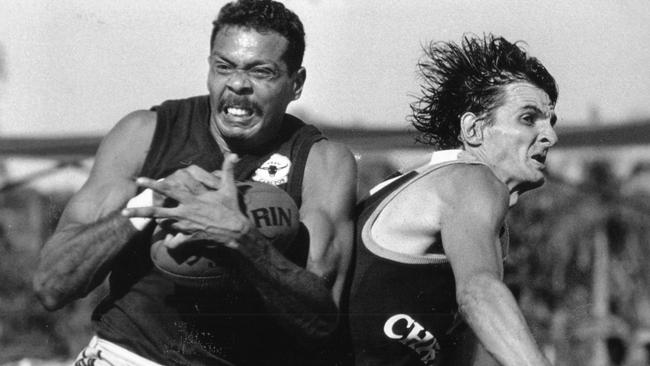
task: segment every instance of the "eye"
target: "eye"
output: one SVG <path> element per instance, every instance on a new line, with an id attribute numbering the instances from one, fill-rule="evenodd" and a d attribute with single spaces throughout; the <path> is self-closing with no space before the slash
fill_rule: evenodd
<path id="1" fill-rule="evenodd" d="M 230 65 L 223 62 L 216 62 L 212 64 L 215 71 L 215 72 L 226 75 L 232 73 L 234 69 Z"/>
<path id="2" fill-rule="evenodd" d="M 528 113 L 521 116 L 521 120 L 527 124 L 534 124 L 535 120 L 534 116 L 532 114 L 528 114 Z"/>
<path id="3" fill-rule="evenodd" d="M 257 79 L 267 80 L 270 79 L 274 78 L 276 75 L 276 71 L 273 69 L 269 67 L 263 67 L 259 66 L 251 69 L 250 68 L 249 74 L 253 77 Z"/>

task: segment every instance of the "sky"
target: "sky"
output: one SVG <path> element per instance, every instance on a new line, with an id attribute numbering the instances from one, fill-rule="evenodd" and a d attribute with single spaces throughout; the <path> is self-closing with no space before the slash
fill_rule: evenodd
<path id="1" fill-rule="evenodd" d="M 309 116 L 320 123 L 342 127 L 406 128 L 409 105 L 419 92 L 416 64 L 422 53 L 422 46 L 431 41 L 458 41 L 464 33 L 490 33 L 526 42 L 526 49 L 544 63 L 559 84 L 560 96 L 556 110 L 561 125 L 585 124 L 596 116 L 604 123 L 616 123 L 650 117 L 650 0 L 572 0 L 568 1 L 496 0 L 292 0 L 283 2 L 301 17 L 307 34 L 307 47 L 304 64 L 307 70 L 307 79 L 302 97 L 290 106 L 290 111 Z M 46 136 L 104 134 L 123 116 L 136 109 L 146 109 L 165 100 L 204 94 L 211 22 L 225 1 L 171 0 L 114 0 L 110 1 L 54 0 L 0 0 L 0 136 Z"/>

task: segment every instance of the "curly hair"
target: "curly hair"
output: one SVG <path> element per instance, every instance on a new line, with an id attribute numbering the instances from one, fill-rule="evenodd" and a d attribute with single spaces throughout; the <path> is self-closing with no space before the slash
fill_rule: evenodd
<path id="1" fill-rule="evenodd" d="M 238 26 L 253 29 L 260 32 L 274 31 L 285 37 L 288 41 L 288 46 L 283 58 L 287 64 L 289 72 L 292 73 L 299 69 L 302 63 L 305 49 L 305 35 L 303 25 L 298 16 L 279 2 L 270 0 L 239 0 L 228 3 L 222 7 L 217 17 L 213 22 L 213 27 L 210 42 L 210 49 L 212 49 L 217 33 L 226 26 Z"/>
<path id="2" fill-rule="evenodd" d="M 505 86 L 514 82 L 528 82 L 544 90 L 555 105 L 558 95 L 557 86 L 554 79 L 542 64 L 535 58 L 528 55 L 518 42 L 512 43 L 501 37 L 496 37 L 490 34 L 481 37 L 465 34 L 460 44 L 452 42 L 432 42 L 424 49 L 425 55 L 423 60 L 418 63 L 419 73 L 423 81 L 421 85 L 422 96 L 410 105 L 413 114 L 408 119 L 421 134 L 417 140 L 440 149 L 459 148 L 463 143 L 459 140 L 460 130 L 460 117 L 467 112 L 471 112 L 491 123 L 492 111 L 501 105 Z"/>

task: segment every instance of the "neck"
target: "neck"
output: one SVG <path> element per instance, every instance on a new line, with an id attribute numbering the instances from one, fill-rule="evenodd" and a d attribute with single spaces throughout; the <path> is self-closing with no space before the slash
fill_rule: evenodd
<path id="1" fill-rule="evenodd" d="M 226 153 L 249 154 L 258 155 L 266 152 L 275 145 L 277 134 L 269 134 L 262 131 L 252 138 L 246 139 L 234 139 L 223 136 L 215 124 L 210 124 L 210 132 L 219 147 L 221 152 L 225 154 Z"/>
<path id="2" fill-rule="evenodd" d="M 210 132 L 219 147 L 221 152 L 225 154 L 225 153 L 229 153 L 232 151 L 231 150 L 227 143 L 218 129 L 214 123 L 210 123 Z"/>
<path id="3" fill-rule="evenodd" d="M 509 207 L 513 206 L 517 203 L 519 196 L 527 189 L 520 184 L 501 175 L 499 172 L 486 156 L 480 149 L 472 149 L 468 151 L 467 146 L 463 149 L 465 150 L 464 154 L 468 154 L 469 155 L 468 159 L 475 159 L 482 162 L 486 164 L 497 178 L 500 181 L 505 185 L 508 190 L 509 194 Z"/>

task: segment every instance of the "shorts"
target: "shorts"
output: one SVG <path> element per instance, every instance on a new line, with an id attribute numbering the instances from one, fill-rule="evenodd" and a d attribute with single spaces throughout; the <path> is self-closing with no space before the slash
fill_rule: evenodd
<path id="1" fill-rule="evenodd" d="M 73 366 L 163 366 L 155 362 L 151 361 L 132 352 L 116 344 L 98 337 L 94 336 L 90 341 L 87 347 L 85 347 L 74 362 Z"/>

